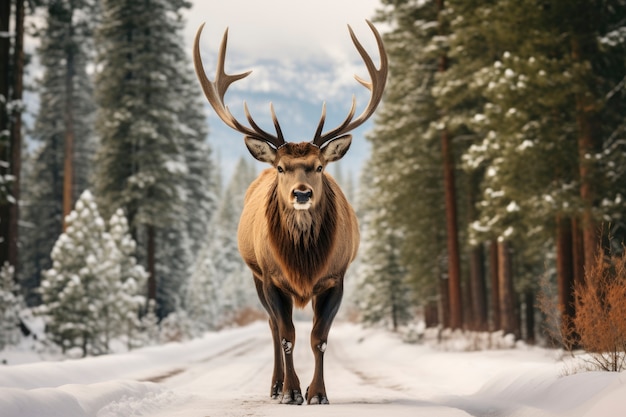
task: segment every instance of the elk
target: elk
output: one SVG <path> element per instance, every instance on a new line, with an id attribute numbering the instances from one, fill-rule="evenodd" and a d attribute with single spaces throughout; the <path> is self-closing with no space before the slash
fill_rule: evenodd
<path id="1" fill-rule="evenodd" d="M 199 42 L 204 24 L 199 27 L 195 38 L 193 56 L 196 73 L 205 95 L 215 112 L 225 124 L 243 134 L 245 144 L 253 157 L 272 166 L 261 173 L 252 183 L 247 191 L 238 229 L 238 245 L 241 256 L 251 271 L 260 301 L 268 313 L 274 351 L 274 368 L 269 396 L 285 404 L 302 404 L 306 396 L 307 404 L 328 404 L 323 373 L 323 360 L 331 325 L 338 311 L 343 293 L 343 279 L 349 265 L 355 258 L 359 244 L 359 232 L 356 215 L 337 183 L 325 170 L 328 163 L 341 159 L 349 149 L 352 137 L 349 132 L 364 123 L 374 112 L 382 97 L 388 70 L 388 62 L 381 36 L 371 22 L 366 21 L 375 36 L 380 56 L 380 69 L 376 66 L 348 25 L 352 41 L 367 67 L 372 82 L 354 76 L 356 80 L 370 91 L 369 102 L 361 114 L 355 119 L 356 100 L 353 96 L 351 109 L 343 122 L 335 128 L 322 133 L 326 116 L 326 106 L 322 104 L 322 114 L 313 139 L 309 142 L 286 142 L 272 105 L 270 109 L 276 135 L 266 132 L 253 121 L 245 101 L 243 107 L 249 126 L 237 121 L 224 102 L 225 93 L 232 83 L 249 75 L 251 71 L 239 74 L 227 74 L 224 69 L 228 30 L 224 33 L 218 56 L 217 69 L 214 82 L 208 79 L 201 60 Z M 304 308 L 310 301 L 314 315 L 310 341 L 315 361 L 314 375 L 303 397 L 292 356 L 296 339 L 292 316 L 293 306 Z"/>

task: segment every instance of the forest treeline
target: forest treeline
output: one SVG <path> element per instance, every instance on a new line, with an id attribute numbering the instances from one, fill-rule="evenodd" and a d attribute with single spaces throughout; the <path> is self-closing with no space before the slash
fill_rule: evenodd
<path id="1" fill-rule="evenodd" d="M 189 51 L 183 49 L 184 9 L 191 7 L 189 1 L 154 0 L 139 2 L 124 0 L 44 0 L 29 2 L 16 0 L 2 2 L 0 38 L 2 92 L 0 159 L 0 266 L 0 347 L 16 339 L 15 331 L 26 310 L 45 318 L 47 337 L 64 351 L 79 349 L 83 355 L 109 352 L 112 340 L 124 339 L 128 348 L 147 343 L 157 321 L 169 339 L 184 337 L 232 323 L 244 308 L 256 309 L 254 287 L 237 252 L 235 235 L 245 189 L 255 176 L 253 165 L 241 160 L 228 183 L 221 178 L 218 163 L 207 142 L 208 128 L 203 100 L 191 64 Z M 32 126 L 23 124 L 24 91 L 39 98 Z M 28 54 L 24 52 L 24 35 L 36 38 L 37 49 Z"/>
<path id="2" fill-rule="evenodd" d="M 355 203 L 362 224 L 363 242 L 357 264 L 346 281 L 352 295 L 345 307 L 355 306 L 362 321 L 398 326 L 423 318 L 427 325 L 456 329 L 503 331 L 532 341 L 537 334 L 537 294 L 555 289 L 557 313 L 575 318 L 576 296 L 600 252 L 611 258 L 621 254 L 626 236 L 626 0 L 607 1 L 591 0 L 383 0 L 374 21 L 390 29 L 383 35 L 390 60 L 390 78 L 369 139 L 373 151 L 362 174 Z M 13 339 L 24 304 L 46 319 L 51 340 L 63 348 L 95 355 L 109 351 L 112 340 L 123 339 L 129 348 L 146 343 L 158 322 L 168 340 L 256 317 L 257 304 L 249 273 L 237 253 L 236 228 L 245 190 L 256 171 L 242 159 L 232 180 L 223 188 L 219 167 L 206 139 L 209 134 L 201 95 L 182 41 L 184 0 L 32 0 L 2 1 L 0 17 L 0 348 Z M 24 90 L 40 98 L 32 126 L 23 126 Z M 24 54 L 24 33 L 39 40 L 35 53 Z"/>
<path id="3" fill-rule="evenodd" d="M 499 330 L 532 340 L 537 334 L 537 293 L 555 291 L 555 308 L 569 317 L 574 316 L 574 285 L 585 281 L 585 271 L 592 269 L 598 252 L 612 256 L 621 254 L 626 236 L 626 1 L 562 0 L 477 1 L 459 0 L 384 0 L 376 20 L 391 26 L 385 38 L 391 61 L 390 77 L 384 101 L 371 134 L 372 154 L 363 177 L 361 207 L 368 236 L 362 265 L 365 319 L 400 324 L 415 314 L 413 308 L 421 305 L 428 324 L 460 329 Z"/>

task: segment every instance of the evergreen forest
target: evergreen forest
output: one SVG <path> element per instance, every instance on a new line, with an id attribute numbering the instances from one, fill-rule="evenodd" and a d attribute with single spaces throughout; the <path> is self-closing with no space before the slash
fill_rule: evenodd
<path id="1" fill-rule="evenodd" d="M 386 91 L 367 136 L 372 150 L 362 172 L 346 174 L 344 166 L 333 171 L 360 217 L 362 243 L 359 256 L 347 276 L 343 317 L 396 330 L 419 322 L 430 328 L 510 334 L 531 343 L 552 338 L 574 345 L 581 340 L 576 317 L 584 317 L 584 287 L 598 269 L 626 285 L 624 269 L 609 267 L 624 254 L 626 234 L 626 0 L 383 0 L 372 21 L 381 27 L 391 66 Z M 208 143 L 209 132 L 204 101 L 182 38 L 185 25 L 182 12 L 192 6 L 185 0 L 9 0 L 0 5 L 0 349 L 29 334 L 34 316 L 44 320 L 47 340 L 62 351 L 90 355 L 109 353 L 121 343 L 127 348 L 197 336 L 207 331 L 264 318 L 250 274 L 237 252 L 236 231 L 246 189 L 257 174 L 251 158 L 239 160 L 234 177 L 223 181 L 219 159 Z M 31 123 L 25 123 L 25 93 L 37 95 L 39 105 Z M 25 53 L 25 35 L 38 40 L 35 53 Z"/>

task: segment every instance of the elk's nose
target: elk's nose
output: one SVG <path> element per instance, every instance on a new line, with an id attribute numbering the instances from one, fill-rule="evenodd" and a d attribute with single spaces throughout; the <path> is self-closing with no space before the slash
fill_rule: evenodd
<path id="1" fill-rule="evenodd" d="M 299 190 L 295 190 L 294 189 L 293 194 L 296 200 L 296 203 L 300 204 L 304 204 L 307 203 L 310 199 L 312 195 L 312 191 L 310 190 L 303 191 Z"/>

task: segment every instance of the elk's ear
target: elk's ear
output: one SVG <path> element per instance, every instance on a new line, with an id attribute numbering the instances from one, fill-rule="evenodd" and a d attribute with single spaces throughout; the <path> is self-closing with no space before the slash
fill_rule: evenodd
<path id="1" fill-rule="evenodd" d="M 345 155 L 349 148 L 351 144 L 352 136 L 348 134 L 340 137 L 331 141 L 325 146 L 321 150 L 321 152 L 327 162 L 331 162 L 336 161 L 340 159 Z"/>
<path id="2" fill-rule="evenodd" d="M 252 156 L 259 161 L 268 163 L 272 164 L 275 159 L 276 155 L 276 150 L 268 143 L 262 140 L 258 139 L 248 136 L 247 135 L 244 139 L 247 147 Z"/>

